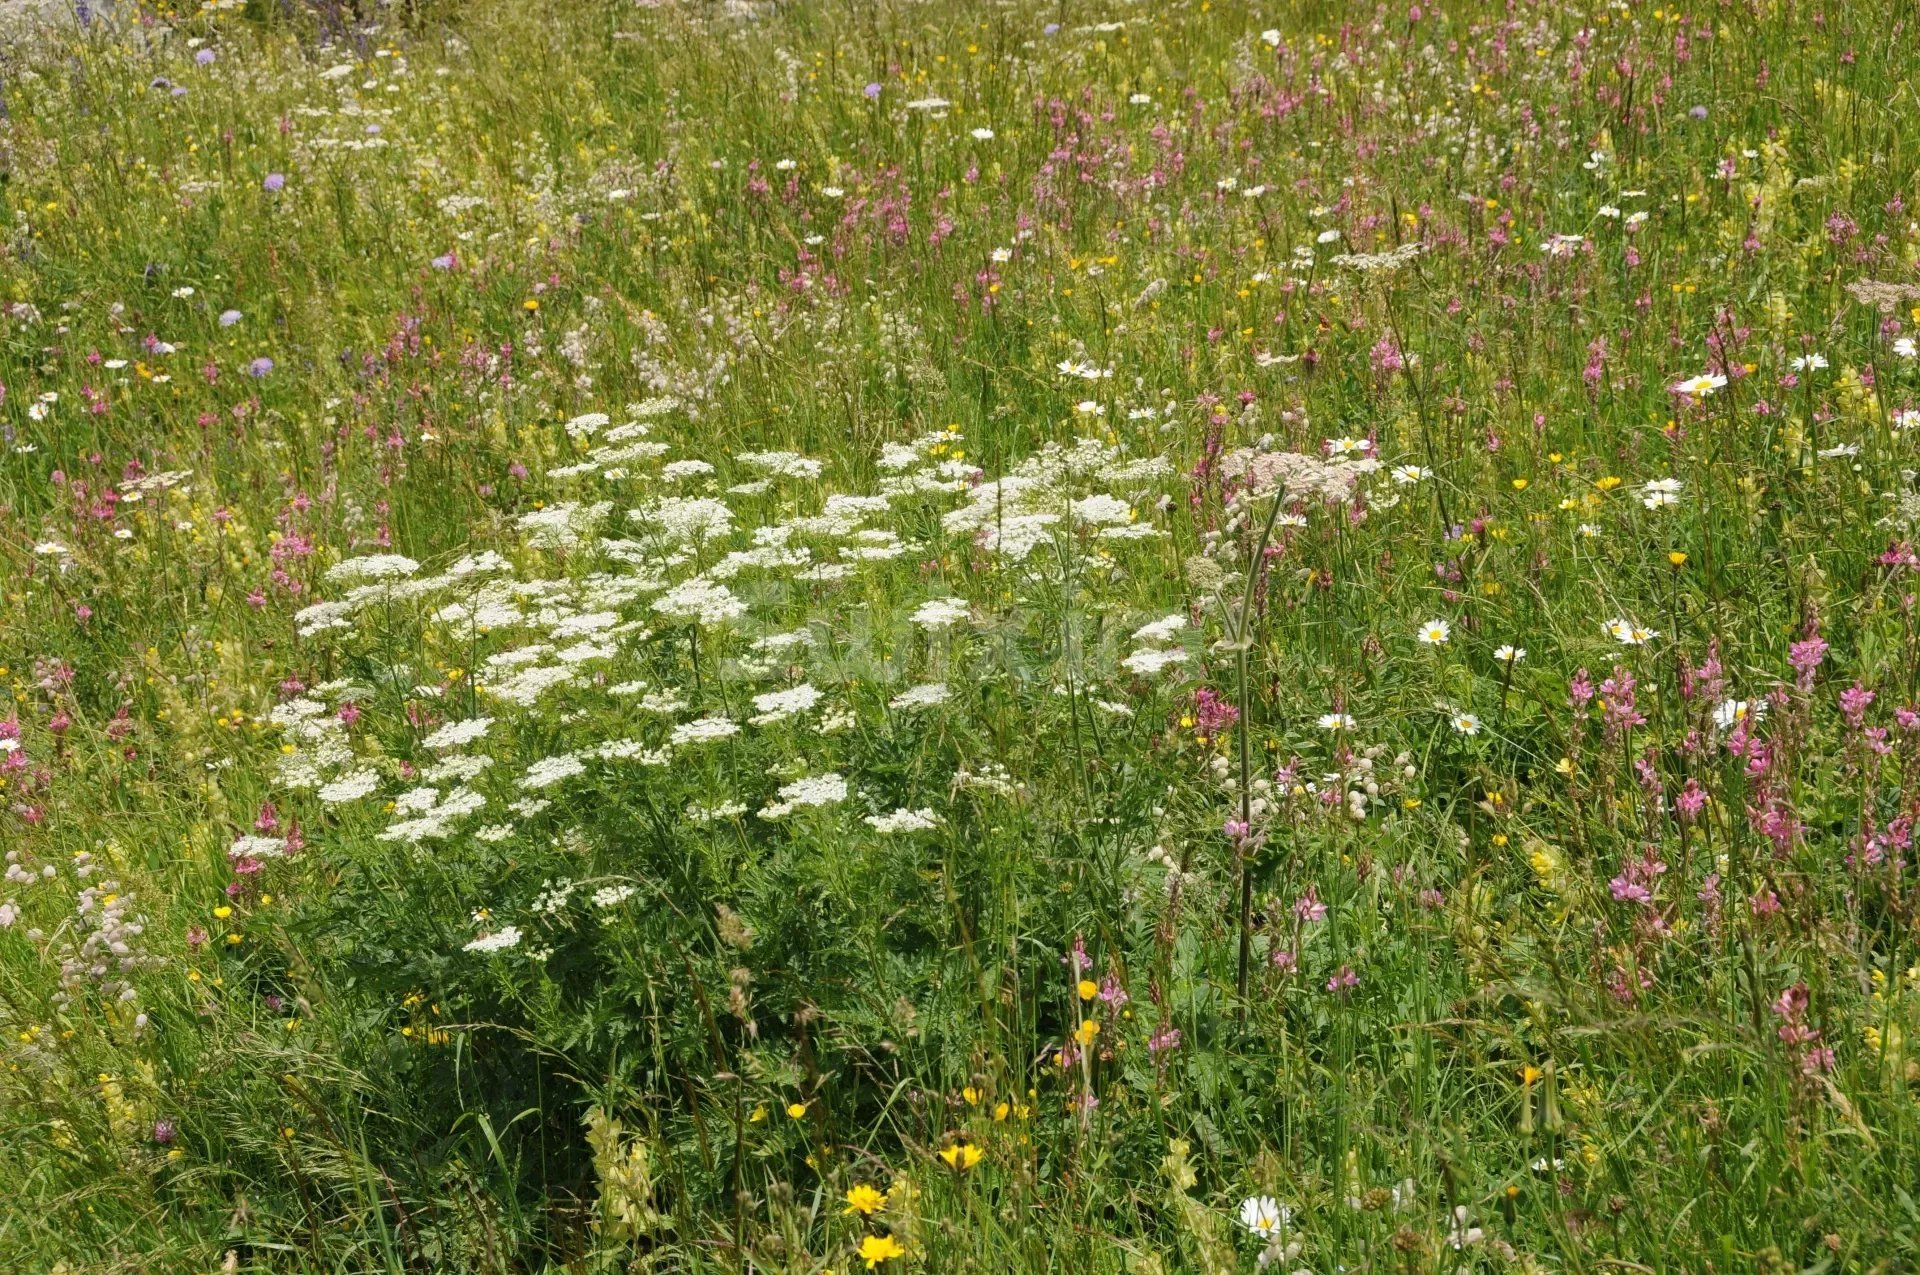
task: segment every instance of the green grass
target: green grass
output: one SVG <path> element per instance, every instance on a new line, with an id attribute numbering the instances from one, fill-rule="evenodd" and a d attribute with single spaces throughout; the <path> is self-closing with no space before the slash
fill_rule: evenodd
<path id="1" fill-rule="evenodd" d="M 77 1272 L 1624 1271 L 1905 1271 L 1920 1263 L 1920 937 L 1911 829 L 1920 805 L 1916 624 L 1920 282 L 1911 14 L 1900 6 L 1344 6 L 497 3 L 350 11 L 257 3 L 180 15 L 138 9 L 8 37 L 0 333 L 0 681 L 14 696 L 0 759 L 0 1267 Z"/>

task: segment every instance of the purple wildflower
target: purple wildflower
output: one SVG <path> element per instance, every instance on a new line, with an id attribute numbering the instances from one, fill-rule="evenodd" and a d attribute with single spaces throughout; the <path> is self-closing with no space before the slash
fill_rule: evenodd
<path id="1" fill-rule="evenodd" d="M 1814 673 L 1823 661 L 1829 649 L 1828 643 L 1816 632 L 1807 638 L 1791 645 L 1789 652 L 1789 663 L 1795 671 L 1800 689 L 1805 690 L 1811 687 Z"/>

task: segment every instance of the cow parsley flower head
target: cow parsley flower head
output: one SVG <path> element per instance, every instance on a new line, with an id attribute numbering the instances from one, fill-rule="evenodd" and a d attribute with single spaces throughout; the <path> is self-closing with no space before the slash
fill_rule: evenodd
<path id="1" fill-rule="evenodd" d="M 737 723 L 725 717 L 704 717 L 674 726 L 670 736 L 670 745 L 677 747 L 720 740 L 739 734 L 741 728 Z"/>
<path id="2" fill-rule="evenodd" d="M 377 554 L 345 560 L 336 564 L 327 571 L 326 578 L 331 583 L 381 582 L 410 577 L 419 570 L 419 562 L 399 554 Z"/>
<path id="3" fill-rule="evenodd" d="M 809 684 L 804 683 L 784 690 L 762 693 L 753 697 L 753 705 L 759 712 L 749 720 L 752 725 L 768 725 L 791 718 L 814 708 L 822 700 L 821 691 Z"/>
<path id="4" fill-rule="evenodd" d="M 848 783 L 842 775 L 831 773 L 804 778 L 784 785 L 778 790 L 779 801 L 770 803 L 759 811 L 761 819 L 774 820 L 784 818 L 798 809 L 827 807 L 845 801 L 849 792 Z"/>
<path id="5" fill-rule="evenodd" d="M 913 687 L 893 698 L 888 705 L 895 710 L 916 710 L 944 704 L 950 697 L 949 688 L 943 683 L 930 683 Z"/>
<path id="6" fill-rule="evenodd" d="M 929 631 L 944 631 L 967 619 L 971 609 L 962 601 L 951 598 L 936 598 L 929 600 L 916 609 L 910 617 L 913 623 Z"/>
<path id="7" fill-rule="evenodd" d="M 482 935 L 463 946 L 466 951 L 485 954 L 495 953 L 511 949 L 519 945 L 523 936 L 517 927 L 508 924 L 497 931 Z"/>
<path id="8" fill-rule="evenodd" d="M 1163 649 L 1146 649 L 1135 652 L 1121 661 L 1122 666 L 1133 673 L 1143 676 L 1154 676 L 1172 666 L 1184 663 L 1187 657 L 1186 651 L 1179 648 Z"/>
<path id="9" fill-rule="evenodd" d="M 878 832 L 888 834 L 931 830 L 939 826 L 941 819 L 932 809 L 924 808 L 918 810 L 899 808 L 888 814 L 866 816 L 864 822 Z"/>
<path id="10" fill-rule="evenodd" d="M 425 737 L 422 742 L 425 747 L 438 751 L 463 747 L 483 737 L 494 722 L 494 718 L 482 716 L 464 720 L 451 722 L 440 727 Z"/>

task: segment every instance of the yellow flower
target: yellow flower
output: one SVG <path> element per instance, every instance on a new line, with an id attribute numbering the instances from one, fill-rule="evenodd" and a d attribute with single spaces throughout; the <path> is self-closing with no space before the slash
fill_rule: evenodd
<path id="1" fill-rule="evenodd" d="M 790 1119 L 799 1120 L 806 1116 L 807 1106 L 804 1102 L 795 1102 L 788 1105 L 785 1109 L 787 1115 Z"/>
<path id="2" fill-rule="evenodd" d="M 951 1168 L 960 1171 L 968 1170 L 978 1164 L 984 1153 L 979 1147 L 969 1142 L 960 1141 L 938 1151 L 938 1157 Z"/>
<path id="3" fill-rule="evenodd" d="M 843 1211 L 849 1215 L 858 1213 L 864 1216 L 869 1216 L 882 1210 L 886 1207 L 888 1200 L 887 1194 L 868 1184 L 858 1184 L 848 1190 L 846 1194 L 847 1208 Z"/>
<path id="4" fill-rule="evenodd" d="M 906 1249 L 890 1236 L 878 1236 L 868 1235 L 861 1241 L 859 1255 L 864 1262 L 868 1270 L 875 1270 L 882 1262 L 905 1256 Z"/>
<path id="5" fill-rule="evenodd" d="M 1082 1021 L 1074 1034 L 1075 1040 L 1084 1048 L 1089 1047 L 1097 1037 L 1101 1030 L 1099 1022 L 1094 1019 L 1087 1019 Z"/>
<path id="6" fill-rule="evenodd" d="M 1524 1087 L 1530 1087 L 1538 1081 L 1544 1073 L 1538 1067 L 1528 1064 L 1521 1068 L 1520 1075 L 1521 1082 Z"/>
<path id="7" fill-rule="evenodd" d="M 1078 994 L 1082 1001 L 1091 1001 L 1098 993 L 1098 985 L 1091 980 L 1084 979 L 1079 981 L 1077 988 Z"/>
<path id="8" fill-rule="evenodd" d="M 1688 554 L 1681 551 L 1671 551 L 1667 556 L 1671 565 L 1676 568 L 1683 566 L 1686 562 L 1688 558 Z"/>

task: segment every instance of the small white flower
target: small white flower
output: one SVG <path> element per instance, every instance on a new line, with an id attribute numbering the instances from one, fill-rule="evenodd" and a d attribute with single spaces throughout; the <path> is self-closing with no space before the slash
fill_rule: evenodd
<path id="1" fill-rule="evenodd" d="M 1643 505 L 1650 510 L 1676 506 L 1679 502 L 1679 494 L 1684 485 L 1680 480 L 1669 477 L 1653 480 L 1642 487 Z"/>
<path id="2" fill-rule="evenodd" d="M 1290 1211 L 1270 1196 L 1251 1196 L 1242 1201 L 1239 1211 L 1239 1220 L 1251 1235 L 1263 1239 L 1271 1239 L 1290 1222 Z"/>
<path id="3" fill-rule="evenodd" d="M 1351 715 L 1341 712 L 1328 712 L 1320 716 L 1317 720 L 1317 724 L 1321 729 L 1333 731 L 1350 730 L 1355 727 L 1355 720 Z"/>
<path id="4" fill-rule="evenodd" d="M 1729 731 L 1737 724 L 1749 720 L 1757 722 L 1766 715 L 1767 704 L 1765 700 L 1753 702 L 1742 700 L 1727 699 L 1716 706 L 1713 715 L 1715 726 L 1722 731 Z"/>
<path id="5" fill-rule="evenodd" d="M 1449 642 L 1451 632 L 1450 625 L 1445 619 L 1435 619 L 1422 624 L 1417 635 L 1419 642 L 1426 645 L 1442 645 Z"/>
<path id="6" fill-rule="evenodd" d="M 1725 386 L 1728 382 L 1724 375 L 1714 374 L 1702 374 L 1677 383 L 1671 388 L 1677 393 L 1682 393 L 1694 398 L 1702 398 L 1710 395 L 1716 390 Z"/>
<path id="7" fill-rule="evenodd" d="M 1471 736 L 1477 735 L 1481 729 L 1481 723 L 1476 716 L 1466 713 L 1455 714 L 1451 719 L 1451 724 L 1454 730 L 1464 735 Z"/>
<path id="8" fill-rule="evenodd" d="M 1644 628 L 1622 618 L 1615 618 L 1605 622 L 1604 627 L 1606 631 L 1615 641 L 1625 645 L 1643 645 L 1660 636 L 1658 631 Z"/>
<path id="9" fill-rule="evenodd" d="M 1448 1241 L 1451 1247 L 1458 1250 L 1477 1244 L 1484 1238 L 1484 1231 L 1479 1226 L 1470 1224 L 1467 1206 L 1461 1205 L 1454 1208 Z"/>

